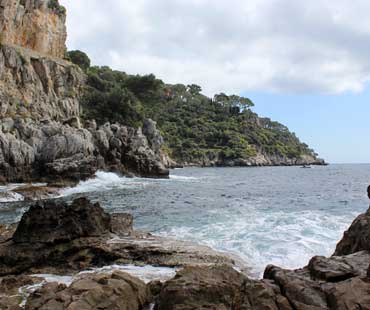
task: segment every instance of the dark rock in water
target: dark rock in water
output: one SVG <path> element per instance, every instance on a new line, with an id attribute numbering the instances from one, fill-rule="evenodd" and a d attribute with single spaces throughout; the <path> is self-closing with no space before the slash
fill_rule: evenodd
<path id="1" fill-rule="evenodd" d="M 138 279 L 133 277 L 126 273 L 116 271 L 111 274 L 96 274 L 86 275 L 75 281 L 68 288 L 65 284 L 51 283 L 47 284 L 32 294 L 28 299 L 26 309 L 30 310 L 43 309 L 74 309 L 78 310 L 89 309 L 117 309 L 134 310 L 141 309 L 148 303 L 148 296 L 145 283 Z"/>
<path id="2" fill-rule="evenodd" d="M 360 215 L 354 220 L 349 229 L 345 232 L 343 237 L 341 241 L 337 245 L 334 255 L 337 256 L 346 255 L 365 250 L 370 251 L 370 207 L 365 213 Z"/>
<path id="3" fill-rule="evenodd" d="M 102 209 L 98 203 L 94 204 L 90 203 L 86 198 L 81 198 L 76 200 L 70 205 L 63 203 L 57 203 L 53 201 L 49 201 L 44 203 L 39 203 L 31 207 L 23 216 L 13 236 L 13 241 L 17 243 L 57 243 L 69 241 L 82 237 L 98 237 L 110 232 L 110 216 Z"/>
<path id="4" fill-rule="evenodd" d="M 190 264 L 196 264 L 201 265 L 213 263 L 234 264 L 233 258 L 215 251 L 207 247 L 188 242 L 184 242 L 153 236 L 145 232 L 132 231 L 132 216 L 125 214 L 117 214 L 109 215 L 97 204 L 93 204 L 83 197 L 75 200 L 71 205 L 57 201 L 49 201 L 38 203 L 26 212 L 18 226 L 0 226 L 0 233 L 4 233 L 0 240 L 0 276 L 29 272 L 38 273 L 69 273 L 92 267 L 98 267 L 115 263 L 128 264 L 148 264 L 162 266 L 182 266 Z"/>

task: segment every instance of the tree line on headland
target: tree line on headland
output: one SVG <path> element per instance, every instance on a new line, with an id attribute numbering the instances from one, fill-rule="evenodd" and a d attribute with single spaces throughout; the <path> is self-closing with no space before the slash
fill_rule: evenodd
<path id="1" fill-rule="evenodd" d="M 87 75 L 87 85 L 82 102 L 82 119 L 95 119 L 100 125 L 107 121 L 123 123 L 135 127 L 141 126 L 144 118 L 151 118 L 157 122 L 165 141 L 165 149 L 168 154 L 179 163 L 190 162 L 200 162 L 217 158 L 222 160 L 245 159 L 255 156 L 259 153 L 292 159 L 307 155 L 316 158 L 317 154 L 304 143 L 303 143 L 285 126 L 268 118 L 262 118 L 252 111 L 254 104 L 250 99 L 236 95 L 217 94 L 212 98 L 203 95 L 201 87 L 195 84 L 187 85 L 180 84 L 170 85 L 157 78 L 153 74 L 143 75 L 132 75 L 103 66 L 91 66 L 89 57 L 82 51 L 71 51 L 66 54 L 66 58 L 79 66 Z"/>

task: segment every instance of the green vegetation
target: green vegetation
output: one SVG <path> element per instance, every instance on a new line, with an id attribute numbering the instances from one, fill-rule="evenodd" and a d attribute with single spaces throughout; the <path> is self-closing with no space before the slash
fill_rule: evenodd
<path id="1" fill-rule="evenodd" d="M 76 51 L 68 51 L 65 56 L 66 59 L 69 60 L 80 67 L 82 70 L 86 72 L 90 67 L 90 65 L 91 63 L 89 58 L 85 53 L 78 50 L 74 50 Z"/>
<path id="2" fill-rule="evenodd" d="M 84 69 L 88 76 L 86 92 L 82 102 L 83 110 L 83 117 L 87 119 L 96 119 L 99 124 L 107 121 L 124 123 L 136 127 L 141 125 L 144 118 L 151 118 L 156 120 L 166 142 L 165 148 L 171 157 L 180 162 L 200 162 L 206 159 L 230 159 L 247 158 L 255 155 L 260 152 L 272 155 L 283 156 L 294 158 L 304 154 L 314 155 L 313 151 L 305 144 L 301 143 L 294 133 L 289 132 L 288 128 L 267 118 L 261 118 L 250 109 L 255 105 L 250 99 L 234 95 L 229 96 L 223 93 L 217 94 L 212 99 L 201 93 L 201 87 L 194 84 L 185 86 L 181 84 L 169 85 L 158 79 L 153 75 L 129 75 L 123 72 L 112 70 L 108 67 L 92 67 Z M 71 57 L 72 61 L 81 66 L 81 59 L 85 59 L 82 63 L 87 66 L 88 62 L 79 51 L 79 57 Z"/>
<path id="3" fill-rule="evenodd" d="M 48 8 L 53 10 L 53 11 L 59 15 L 66 15 L 66 10 L 64 6 L 60 5 L 58 0 L 49 0 L 48 4 Z"/>

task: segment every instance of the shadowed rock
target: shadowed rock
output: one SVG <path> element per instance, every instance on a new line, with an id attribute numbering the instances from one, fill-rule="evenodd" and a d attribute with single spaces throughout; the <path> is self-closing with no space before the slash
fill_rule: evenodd
<path id="1" fill-rule="evenodd" d="M 341 241 L 337 245 L 334 255 L 337 256 L 346 255 L 365 250 L 370 251 L 370 207 L 365 213 L 360 215 L 354 220 L 349 229 L 345 232 L 343 237 Z"/>
<path id="2" fill-rule="evenodd" d="M 49 202 L 43 203 L 39 203 L 31 207 L 23 216 L 13 236 L 13 241 L 17 243 L 57 243 L 69 241 L 83 237 L 98 237 L 110 232 L 110 216 L 101 208 L 99 204 L 92 204 L 85 198 L 76 199 L 71 205 L 64 203 Z"/>

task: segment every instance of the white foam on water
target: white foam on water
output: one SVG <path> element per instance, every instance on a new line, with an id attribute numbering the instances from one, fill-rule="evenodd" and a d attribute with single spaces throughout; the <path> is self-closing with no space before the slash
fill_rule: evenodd
<path id="1" fill-rule="evenodd" d="M 5 192 L 0 192 L 0 203 L 13 202 L 24 201 L 24 197 L 22 195 L 15 192 L 9 191 L 3 191 Z"/>
<path id="2" fill-rule="evenodd" d="M 285 212 L 281 211 L 267 212 L 262 212 L 255 208 L 250 208 L 247 217 L 233 214 L 225 214 L 224 220 L 197 227 L 191 226 L 173 227 L 166 231 L 158 232 L 163 236 L 183 240 L 190 240 L 207 245 L 217 250 L 235 253 L 251 267 L 252 276 L 261 277 L 266 266 L 272 264 L 285 268 L 293 269 L 305 266 L 312 257 L 316 255 L 330 256 L 334 251 L 336 244 L 351 221 L 348 216 L 335 215 L 317 211 Z"/>
<path id="3" fill-rule="evenodd" d="M 5 186 L 0 186 L 0 203 L 13 202 L 24 201 L 24 196 L 14 191 L 18 188 L 27 186 L 28 187 L 39 187 L 48 185 L 45 183 L 27 183 L 29 184 L 23 183 L 12 183 Z"/>
<path id="4" fill-rule="evenodd" d="M 59 284 L 64 284 L 68 286 L 72 284 L 74 277 L 72 276 L 63 276 L 48 274 L 36 274 L 31 276 L 43 279 L 41 282 L 36 284 L 23 286 L 24 287 L 19 288 L 18 293 L 20 296 L 22 300 L 20 304 L 18 305 L 22 308 L 25 308 L 27 301 L 28 297 L 34 292 L 40 288 L 47 283 L 55 282 Z"/>
<path id="5" fill-rule="evenodd" d="M 64 284 L 68 286 L 73 283 L 74 277 L 72 276 L 63 276 L 48 274 L 36 274 L 31 276 L 44 279 L 44 281 L 48 283 L 55 282 L 59 284 Z"/>
<path id="6" fill-rule="evenodd" d="M 143 282 L 148 283 L 154 280 L 158 280 L 162 282 L 166 281 L 172 278 L 176 275 L 177 270 L 176 268 L 162 267 L 157 267 L 149 265 L 142 266 L 128 265 L 114 265 L 110 266 L 106 266 L 101 268 L 96 268 L 86 271 L 79 273 L 79 275 L 90 273 L 111 273 L 115 271 L 121 271 L 125 272 L 142 280 Z"/>
<path id="7" fill-rule="evenodd" d="M 135 177 L 131 178 L 125 177 L 120 176 L 114 173 L 98 171 L 93 178 L 87 180 L 79 182 L 77 186 L 63 189 L 60 192 L 60 197 L 68 196 L 76 194 L 84 193 L 97 192 L 102 192 L 111 190 L 116 189 L 132 189 L 143 188 L 151 184 L 175 181 L 186 182 L 196 182 L 201 180 L 201 178 L 185 176 L 177 175 L 170 175 L 170 179 L 152 179 Z"/>
<path id="8" fill-rule="evenodd" d="M 179 175 L 174 175 L 170 174 L 170 179 L 180 181 L 187 181 L 189 182 L 198 181 L 202 179 L 198 177 L 185 176 Z"/>
<path id="9" fill-rule="evenodd" d="M 67 188 L 60 191 L 60 196 L 67 196 L 80 193 L 99 192 L 108 191 L 117 188 L 134 188 L 147 186 L 148 182 L 143 179 L 137 178 L 133 178 L 121 177 L 114 173 L 97 171 L 94 178 L 89 179 L 85 181 L 81 181 L 76 187 Z"/>

